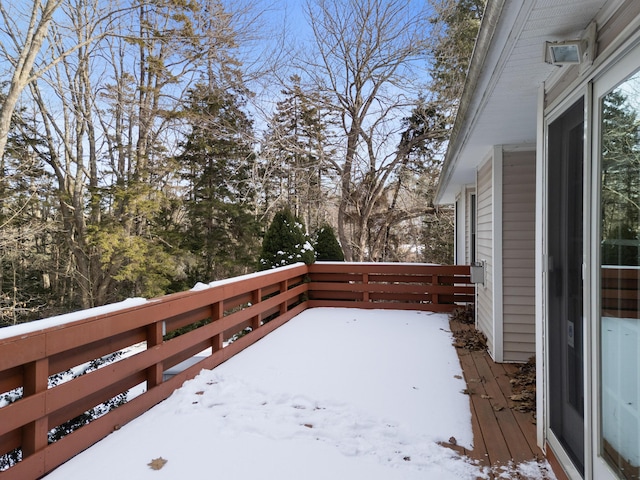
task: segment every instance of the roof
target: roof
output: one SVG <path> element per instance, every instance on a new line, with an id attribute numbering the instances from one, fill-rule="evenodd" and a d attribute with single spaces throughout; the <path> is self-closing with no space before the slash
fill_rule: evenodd
<path id="1" fill-rule="evenodd" d="M 493 145 L 535 145 L 538 92 L 541 84 L 560 68 L 544 62 L 544 41 L 578 39 L 605 4 L 607 0 L 489 0 L 485 12 L 476 43 L 459 108 L 450 139 L 436 196 L 436 204 L 454 203 L 456 194 L 462 185 L 475 183 L 476 168 L 482 162 Z"/>

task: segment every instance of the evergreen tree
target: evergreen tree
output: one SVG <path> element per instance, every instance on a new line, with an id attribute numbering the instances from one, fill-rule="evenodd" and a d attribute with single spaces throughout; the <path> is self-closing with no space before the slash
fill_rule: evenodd
<path id="1" fill-rule="evenodd" d="M 431 0 L 437 13 L 432 20 L 434 28 L 441 27 L 437 33 L 437 42 L 433 52 L 433 61 L 430 71 L 430 75 L 432 79 L 431 88 L 435 94 L 442 110 L 448 112 L 454 119 L 456 107 L 461 96 L 479 28 L 487 0 Z"/>
<path id="2" fill-rule="evenodd" d="M 196 267 L 190 267 L 189 280 L 193 281 L 218 279 L 245 273 L 254 265 L 258 247 L 259 228 L 251 211 L 252 193 L 249 182 L 254 156 L 251 145 L 252 123 L 243 111 L 240 96 L 229 90 L 208 86 L 201 86 L 191 92 L 189 114 L 193 124 L 182 153 L 177 159 L 184 169 L 183 178 L 189 182 L 189 191 L 186 205 L 188 224 L 183 247 L 197 256 Z"/>
<path id="3" fill-rule="evenodd" d="M 21 133 L 27 123 L 23 109 L 18 109 L 14 114 L 5 154 L 0 157 L 0 326 L 11 325 L 34 319 L 45 312 L 50 294 L 61 294 L 56 281 L 59 265 L 55 251 L 59 225 L 52 210 L 52 179 L 41 158 L 34 154 L 32 149 L 36 142 L 31 136 Z"/>
<path id="4" fill-rule="evenodd" d="M 640 207 L 640 130 L 638 126 L 640 122 L 638 111 L 623 89 L 617 89 L 608 94 L 603 100 L 602 139 L 602 196 L 601 200 L 602 236 L 602 260 L 604 264 L 617 265 L 640 265 L 640 255 L 638 251 L 638 244 L 640 237 L 638 222 Z"/>
<path id="5" fill-rule="evenodd" d="M 316 260 L 321 261 L 344 261 L 344 253 L 338 241 L 333 228 L 329 225 L 325 224 L 317 231 L 315 244 Z"/>
<path id="6" fill-rule="evenodd" d="M 259 269 L 264 270 L 279 267 L 299 262 L 310 264 L 314 262 L 315 258 L 313 247 L 308 237 L 304 232 L 305 228 L 301 222 L 289 209 L 285 209 L 276 213 L 272 222 L 263 239 Z"/>
<path id="7" fill-rule="evenodd" d="M 333 153 L 327 147 L 327 132 L 330 123 L 327 118 L 329 114 L 320 105 L 324 104 L 317 94 L 306 92 L 301 85 L 301 78 L 295 75 L 290 78 L 291 86 L 281 92 L 285 96 L 277 105 L 276 111 L 270 122 L 263 144 L 263 156 L 268 165 L 264 167 L 270 171 L 269 186 L 265 196 L 267 203 L 286 203 L 291 209 L 294 215 L 304 219 L 307 227 L 311 230 L 318 227 L 322 220 L 324 194 L 322 189 L 323 177 L 327 177 L 327 163 Z"/>

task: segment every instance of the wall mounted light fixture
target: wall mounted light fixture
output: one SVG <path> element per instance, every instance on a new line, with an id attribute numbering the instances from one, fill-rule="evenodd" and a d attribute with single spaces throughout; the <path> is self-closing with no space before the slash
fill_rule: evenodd
<path id="1" fill-rule="evenodd" d="M 580 64 L 583 58 L 586 42 L 581 40 L 577 40 L 575 41 L 549 42 L 545 42 L 546 48 L 546 55 L 545 62 L 556 65 L 573 64 Z"/>
<path id="2" fill-rule="evenodd" d="M 596 51 L 596 40 L 597 30 L 596 23 L 592 22 L 587 28 L 584 35 L 581 39 L 561 41 L 549 41 L 545 42 L 544 58 L 546 63 L 557 65 L 586 64 L 590 65 L 593 61 Z"/>

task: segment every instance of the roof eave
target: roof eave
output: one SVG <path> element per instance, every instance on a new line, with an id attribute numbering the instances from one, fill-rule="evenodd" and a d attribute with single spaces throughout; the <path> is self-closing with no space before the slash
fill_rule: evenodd
<path id="1" fill-rule="evenodd" d="M 441 204 L 445 191 L 450 181 L 458 160 L 458 153 L 462 143 L 460 136 L 471 117 L 469 112 L 484 65 L 487 56 L 506 0 L 488 0 L 475 44 L 459 106 L 449 140 L 448 146 L 434 199 L 434 204 Z"/>

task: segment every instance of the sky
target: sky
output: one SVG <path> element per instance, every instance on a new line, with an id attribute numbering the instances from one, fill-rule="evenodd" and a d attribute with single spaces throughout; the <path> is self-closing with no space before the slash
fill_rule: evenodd
<path id="1" fill-rule="evenodd" d="M 460 363 L 454 349 L 446 315 L 423 312 L 316 308 L 307 310 L 227 362 L 187 382 L 169 398 L 49 474 L 46 479 L 122 479 L 231 478 L 238 480 L 261 478 L 296 479 L 438 480 L 488 478 L 488 472 L 439 443 L 454 437 L 459 445 L 472 448 L 471 415 Z M 542 479 L 547 465 L 533 462 L 501 471 L 501 478 L 513 478 L 518 471 L 524 479 Z"/>

